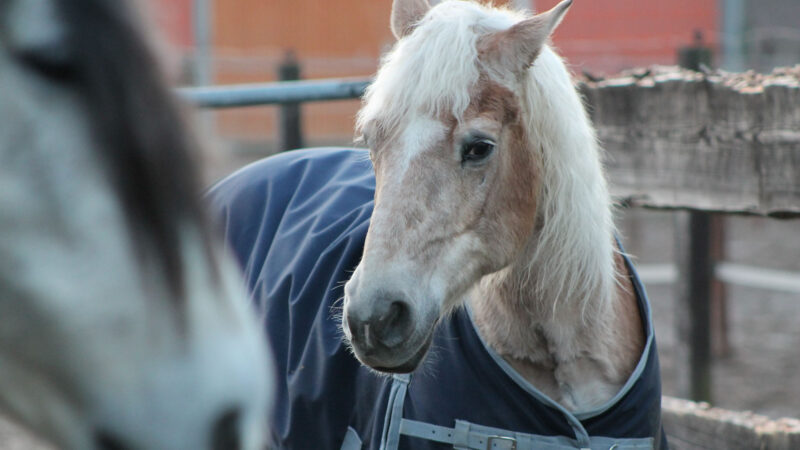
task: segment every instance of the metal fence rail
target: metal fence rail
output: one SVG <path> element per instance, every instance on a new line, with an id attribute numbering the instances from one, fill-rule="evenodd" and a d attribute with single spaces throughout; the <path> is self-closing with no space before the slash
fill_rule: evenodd
<path id="1" fill-rule="evenodd" d="M 178 94 L 185 99 L 196 106 L 207 108 L 222 108 L 286 104 L 307 102 L 352 99 L 361 97 L 371 79 L 333 79 L 311 80 L 254 84 L 241 84 L 237 85 L 182 88 L 178 88 Z"/>

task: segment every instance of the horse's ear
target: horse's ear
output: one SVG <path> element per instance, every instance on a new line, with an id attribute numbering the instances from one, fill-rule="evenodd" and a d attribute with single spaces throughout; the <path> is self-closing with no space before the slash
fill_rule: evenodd
<path id="1" fill-rule="evenodd" d="M 45 58 L 56 62 L 67 58 L 68 38 L 67 27 L 63 20 L 56 4 L 53 0 L 14 0 L 9 4 L 4 23 L 0 23 L 0 27 L 5 27 L 6 31 L 7 44 L 13 52 L 39 58 Z"/>
<path id="2" fill-rule="evenodd" d="M 527 70 L 539 54 L 542 47 L 560 22 L 571 5 L 573 0 L 563 0 L 553 8 L 516 24 L 509 29 L 490 36 L 481 43 L 481 51 L 483 57 L 517 73 L 522 73 Z"/>
<path id="3" fill-rule="evenodd" d="M 394 0 L 392 7 L 391 18 L 391 29 L 393 33 L 398 40 L 412 32 L 417 24 L 424 16 L 431 7 L 427 0 Z"/>

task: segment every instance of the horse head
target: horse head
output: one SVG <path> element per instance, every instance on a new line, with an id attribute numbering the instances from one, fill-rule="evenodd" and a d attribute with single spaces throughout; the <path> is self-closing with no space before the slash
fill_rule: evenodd
<path id="1" fill-rule="evenodd" d="M 357 123 L 369 149 L 376 176 L 375 205 L 361 261 L 345 288 L 344 330 L 360 362 L 385 373 L 414 371 L 428 352 L 434 329 L 440 318 L 464 302 L 465 296 L 483 277 L 507 268 L 530 246 L 542 212 L 542 190 L 550 188 L 543 183 L 544 157 L 537 147 L 547 145 L 534 129 L 549 119 L 544 117 L 532 128 L 529 90 L 542 89 L 529 70 L 538 58 L 556 58 L 545 43 L 570 6 L 569 0 L 546 12 L 531 17 L 467 2 L 448 1 L 431 8 L 425 0 L 394 0 L 391 27 L 398 40 L 394 49 L 386 56 L 376 78 L 368 90 Z M 567 72 L 550 75 L 571 86 Z"/>
<path id="2" fill-rule="evenodd" d="M 265 425 L 271 395 L 269 366 L 264 341 L 252 315 L 236 266 L 208 233 L 189 153 L 195 146 L 150 53 L 129 3 L 115 0 L 6 0 L 0 3 L 0 234 L 0 411 L 62 448 L 99 449 L 257 448 L 264 444 Z"/>

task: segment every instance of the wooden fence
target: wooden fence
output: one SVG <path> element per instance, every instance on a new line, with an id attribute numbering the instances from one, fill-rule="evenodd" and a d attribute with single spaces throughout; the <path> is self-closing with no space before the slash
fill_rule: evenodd
<path id="1" fill-rule="evenodd" d="M 602 144 L 609 154 L 608 169 L 614 193 L 633 205 L 660 208 L 685 208 L 733 213 L 758 214 L 782 217 L 800 216 L 800 66 L 790 69 L 778 69 L 772 75 L 742 74 L 706 74 L 672 67 L 633 71 L 625 75 L 604 80 L 581 82 L 581 89 L 586 98 Z"/>
<path id="2" fill-rule="evenodd" d="M 755 214 L 783 218 L 800 217 L 800 66 L 793 68 L 779 69 L 768 75 L 753 74 L 703 73 L 671 67 L 634 70 L 608 79 L 581 80 L 580 86 L 603 146 L 608 153 L 607 167 L 613 194 L 623 202 L 635 206 L 737 214 Z M 691 238 L 698 233 L 709 237 L 713 216 L 700 214 L 687 216 L 678 250 L 680 309 L 685 315 L 677 324 L 678 350 L 688 370 L 682 381 L 682 391 L 702 400 L 710 391 L 711 320 L 711 286 L 701 280 L 710 280 L 716 264 L 710 242 Z M 706 404 L 664 397 L 664 423 L 672 448 L 684 449 L 800 449 L 800 422 L 792 419 L 772 421 L 762 416 L 711 408 Z"/>
<path id="3" fill-rule="evenodd" d="M 677 321 L 678 353 L 688 369 L 680 383 L 682 392 L 694 400 L 710 400 L 711 382 L 712 319 L 724 323 L 724 298 L 714 297 L 713 274 L 721 249 L 717 217 L 704 212 L 718 212 L 790 217 L 800 217 L 800 66 L 789 69 L 779 69 L 769 75 L 714 73 L 704 73 L 672 67 L 637 70 L 605 80 L 585 80 L 581 85 L 601 140 L 609 155 L 607 165 L 613 193 L 628 204 L 656 208 L 679 208 L 702 212 L 685 216 L 677 247 L 679 311 L 684 317 Z"/>
<path id="4" fill-rule="evenodd" d="M 788 418 L 773 420 L 766 417 L 748 412 L 731 411 L 712 407 L 706 403 L 699 403 L 665 396 L 662 400 L 663 425 L 672 450 L 712 450 L 716 449 L 735 450 L 789 450 L 800 449 L 800 420 Z"/>

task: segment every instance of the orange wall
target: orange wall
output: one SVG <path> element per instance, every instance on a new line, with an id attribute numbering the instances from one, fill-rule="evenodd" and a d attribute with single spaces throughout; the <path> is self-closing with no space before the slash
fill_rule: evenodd
<path id="1" fill-rule="evenodd" d="M 300 55 L 307 57 L 348 57 L 356 55 L 376 56 L 382 44 L 393 40 L 387 26 L 391 3 L 387 1 L 363 0 L 341 0 L 326 2 L 315 0 L 238 0 L 234 1 L 217 1 L 215 9 L 216 45 L 222 48 L 274 50 L 293 47 Z"/>
<path id="2" fill-rule="evenodd" d="M 220 53 L 255 54 L 277 58 L 286 49 L 294 49 L 301 58 L 376 58 L 383 47 L 394 42 L 388 26 L 391 4 L 390 0 L 338 0 L 332 3 L 311 0 L 216 0 L 215 5 L 215 43 Z M 689 43 L 695 29 L 703 30 L 709 42 L 715 44 L 718 29 L 718 0 L 596 0 L 576 2 L 554 36 L 555 43 L 573 64 L 593 70 L 615 71 L 632 65 L 658 63 L 667 64 L 674 62 L 676 48 Z M 538 10 L 545 10 L 556 4 L 559 0 L 535 0 Z"/>
<path id="3" fill-rule="evenodd" d="M 388 26 L 391 2 L 368 0 L 338 0 L 334 2 L 322 2 L 318 0 L 239 0 L 235 1 L 217 1 L 215 8 L 215 52 L 217 56 L 216 79 L 219 83 L 274 81 L 277 66 L 287 50 L 293 50 L 301 61 L 304 78 L 367 76 L 375 72 L 381 49 L 394 41 Z M 358 100 L 303 105 L 304 130 L 312 144 L 314 138 L 347 143 L 352 136 L 353 120 L 359 106 Z M 235 110 L 221 113 L 219 123 L 223 133 L 252 138 L 257 138 L 273 131 L 277 117 L 276 108 L 260 108 L 253 110 Z"/>
<path id="4" fill-rule="evenodd" d="M 287 49 L 293 49 L 301 61 L 305 78 L 364 76 L 374 73 L 380 52 L 394 41 L 388 26 L 391 0 L 339 0 L 327 2 L 316 0 L 214 0 L 215 79 L 217 83 L 258 82 L 274 80 L 276 68 Z M 614 72 L 627 67 L 655 64 L 674 64 L 676 48 L 690 43 L 694 29 L 703 30 L 709 43 L 716 46 L 718 25 L 718 0 L 584 0 L 575 3 L 554 37 L 554 42 L 576 71 Z M 352 132 L 353 118 L 359 106 L 358 100 L 303 105 L 306 135 L 346 141 Z M 232 110 L 220 114 L 220 129 L 224 134 L 257 139 L 273 138 L 276 108 L 263 108 Z M 175 42 L 189 42 L 190 20 L 176 19 L 175 15 L 185 14 L 188 19 L 190 0 L 150 0 L 162 4 Z M 534 0 L 538 10 L 544 10 L 556 4 L 558 0 Z"/>
<path id="5" fill-rule="evenodd" d="M 615 72 L 625 68 L 655 64 L 675 64 L 676 48 L 691 43 L 694 29 L 703 31 L 707 43 L 716 46 L 717 32 L 721 29 L 718 20 L 719 12 L 717 0 L 596 0 L 575 2 L 567 16 L 557 30 L 554 37 L 555 44 L 574 67 L 592 71 Z M 559 0 L 536 0 L 538 10 L 545 10 L 556 4 Z"/>
<path id="6" fill-rule="evenodd" d="M 215 44 L 218 63 L 216 67 L 217 82 L 224 83 L 265 81 L 274 80 L 276 67 L 287 50 L 292 49 L 302 62 L 304 78 L 368 76 L 376 71 L 380 53 L 395 41 L 389 27 L 391 0 L 339 0 L 328 2 L 316 0 L 217 0 L 215 10 Z M 304 125 L 307 136 L 346 143 L 352 136 L 354 117 L 360 105 L 359 100 L 309 104 L 303 106 Z M 272 132 L 277 116 L 275 108 L 261 108 L 257 110 L 228 111 L 221 114 L 219 122 L 222 133 L 255 138 Z"/>

